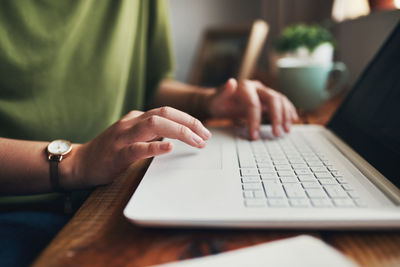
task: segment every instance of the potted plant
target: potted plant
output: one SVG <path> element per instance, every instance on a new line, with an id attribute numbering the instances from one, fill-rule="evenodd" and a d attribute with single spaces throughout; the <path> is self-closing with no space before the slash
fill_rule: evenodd
<path id="1" fill-rule="evenodd" d="M 331 33 L 325 28 L 317 24 L 311 25 L 299 24 L 295 24 L 285 28 L 275 42 L 274 49 L 275 47 L 275 53 L 272 58 L 273 70 L 276 70 L 276 65 L 277 61 L 283 58 L 292 58 L 308 64 L 327 64 L 332 62 L 335 42 Z"/>

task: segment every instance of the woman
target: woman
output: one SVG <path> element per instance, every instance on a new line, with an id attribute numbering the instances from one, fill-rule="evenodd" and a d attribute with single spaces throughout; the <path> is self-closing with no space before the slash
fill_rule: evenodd
<path id="1" fill-rule="evenodd" d="M 0 264 L 28 264 L 69 218 L 59 208 L 59 195 L 42 194 L 58 191 L 68 192 L 109 183 L 135 161 L 169 152 L 173 147 L 168 141 L 159 141 L 161 137 L 174 138 L 198 148 L 204 147 L 211 135 L 197 118 L 216 117 L 246 118 L 251 138 L 258 139 L 262 111 L 268 111 L 275 135 L 279 137 L 281 129 L 288 133 L 291 123 L 298 118 L 295 109 L 286 97 L 256 81 L 237 81 L 231 78 L 221 88 L 202 89 L 172 80 L 173 67 L 166 1 L 113 0 L 95 1 L 22 1 L 9 0 L 0 2 L 0 189 L 1 193 L 0 206 L 2 210 L 23 209 L 18 212 L 3 212 L 0 216 Z M 51 163 L 56 154 L 46 147 L 54 139 L 66 139 L 72 142 L 72 149 L 64 158 L 56 157 L 57 164 Z M 33 207 L 42 211 L 26 211 Z M 50 148 L 60 144 L 55 142 Z"/>

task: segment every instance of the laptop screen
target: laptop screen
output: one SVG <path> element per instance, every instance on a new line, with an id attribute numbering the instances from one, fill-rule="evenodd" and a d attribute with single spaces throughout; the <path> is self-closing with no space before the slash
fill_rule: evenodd
<path id="1" fill-rule="evenodd" d="M 378 170 L 394 184 L 400 189 L 400 23 L 399 23 L 383 46 L 361 76 L 342 105 L 327 126 Z"/>

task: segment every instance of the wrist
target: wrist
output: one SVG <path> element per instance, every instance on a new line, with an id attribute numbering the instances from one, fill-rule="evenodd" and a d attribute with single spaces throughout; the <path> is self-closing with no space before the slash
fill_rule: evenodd
<path id="1" fill-rule="evenodd" d="M 197 100 L 197 105 L 199 112 L 197 112 L 201 115 L 199 117 L 203 119 L 207 119 L 213 117 L 212 106 L 211 104 L 214 97 L 216 93 L 216 89 L 206 89 L 201 92 L 198 93 Z"/>
<path id="2" fill-rule="evenodd" d="M 77 164 L 78 162 L 77 158 L 82 145 L 80 144 L 73 144 L 72 149 L 69 155 L 59 163 L 59 180 L 60 185 L 65 191 L 69 191 L 83 188 L 84 187 L 80 178 L 78 169 L 79 169 Z"/>

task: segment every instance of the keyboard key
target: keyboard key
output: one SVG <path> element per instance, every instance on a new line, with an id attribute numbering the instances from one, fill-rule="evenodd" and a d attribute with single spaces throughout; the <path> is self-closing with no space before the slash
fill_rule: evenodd
<path id="1" fill-rule="evenodd" d="M 276 170 L 281 171 L 291 171 L 292 169 L 291 165 L 285 164 L 287 165 L 283 165 L 284 164 L 280 165 L 275 165 Z"/>
<path id="2" fill-rule="evenodd" d="M 308 161 L 307 164 L 311 167 L 321 167 L 325 165 L 321 162 L 319 161 Z"/>
<path id="3" fill-rule="evenodd" d="M 241 168 L 254 168 L 256 167 L 256 163 L 255 163 L 254 159 L 250 158 L 246 158 L 242 157 L 239 156 L 239 164 Z"/>
<path id="4" fill-rule="evenodd" d="M 298 184 L 285 184 L 284 187 L 286 194 L 288 197 L 289 198 L 305 198 L 306 196 L 306 195 L 303 188 Z"/>
<path id="5" fill-rule="evenodd" d="M 333 171 L 331 172 L 334 177 L 342 177 L 342 174 L 338 171 Z"/>
<path id="6" fill-rule="evenodd" d="M 337 183 L 338 182 L 334 179 L 319 179 L 319 182 L 323 185 L 336 185 Z"/>
<path id="7" fill-rule="evenodd" d="M 327 172 L 327 171 L 326 167 L 311 167 L 311 170 L 314 172 Z"/>
<path id="8" fill-rule="evenodd" d="M 302 162 L 302 157 L 297 153 L 286 153 L 286 156 L 289 160 L 290 163 L 292 160 L 301 160 Z"/>
<path id="9" fill-rule="evenodd" d="M 316 178 L 312 175 L 299 175 L 298 178 L 301 182 L 316 181 Z"/>
<path id="10" fill-rule="evenodd" d="M 261 151 L 255 150 L 254 149 L 253 154 L 255 158 L 265 158 L 269 159 L 269 155 L 267 151 L 265 149 L 263 150 L 259 150 Z"/>
<path id="11" fill-rule="evenodd" d="M 260 168 L 264 168 L 265 167 L 269 168 L 273 168 L 273 166 L 272 162 L 257 162 L 257 166 Z"/>
<path id="12" fill-rule="evenodd" d="M 270 163 L 271 165 L 272 161 L 269 159 L 271 158 L 261 157 L 263 158 L 256 158 L 256 162 L 259 163 Z"/>
<path id="13" fill-rule="evenodd" d="M 281 160 L 273 160 L 273 162 L 275 165 L 288 164 L 288 162 L 289 161 L 285 160 L 279 159 Z"/>
<path id="14" fill-rule="evenodd" d="M 273 173 L 275 174 L 276 172 L 274 167 L 262 167 L 264 168 L 259 168 L 259 172 L 262 174 L 269 173 Z"/>
<path id="15" fill-rule="evenodd" d="M 242 184 L 243 189 L 246 190 L 262 190 L 262 184 L 260 183 L 244 183 L 246 184 Z"/>
<path id="16" fill-rule="evenodd" d="M 309 169 L 309 167 L 305 164 L 292 164 L 292 166 L 294 170 L 305 169 Z"/>
<path id="17" fill-rule="evenodd" d="M 244 198 L 254 198 L 254 196 L 253 191 L 251 191 L 245 190 L 247 191 L 243 191 Z"/>
<path id="18" fill-rule="evenodd" d="M 244 176 L 256 175 L 257 176 L 259 175 L 258 170 L 257 168 L 246 168 L 244 169 L 240 169 L 241 175 Z"/>
<path id="19" fill-rule="evenodd" d="M 279 179 L 279 178 L 275 179 L 276 180 L 271 179 L 263 180 L 264 188 L 266 185 L 271 186 L 277 186 L 281 187 L 282 185 Z"/>
<path id="20" fill-rule="evenodd" d="M 299 169 L 295 171 L 297 175 L 312 175 L 312 174 L 309 170 L 305 169 Z"/>
<path id="21" fill-rule="evenodd" d="M 261 175 L 261 179 L 264 180 L 274 180 L 278 179 L 278 177 L 276 173 L 262 173 Z"/>
<path id="22" fill-rule="evenodd" d="M 246 199 L 245 201 L 245 205 L 248 207 L 265 207 L 266 205 L 266 201 L 262 199 Z"/>
<path id="23" fill-rule="evenodd" d="M 318 178 L 332 178 L 332 175 L 328 172 L 317 172 L 313 174 Z"/>
<path id="24" fill-rule="evenodd" d="M 249 146 L 247 141 L 241 140 L 237 140 L 237 149 L 239 161 L 239 164 L 241 168 L 254 168 L 256 167 L 256 163 L 253 156 L 252 152 Z"/>
<path id="25" fill-rule="evenodd" d="M 332 203 L 331 202 L 329 199 L 312 199 L 311 202 L 314 207 L 324 208 L 325 207 L 332 207 Z"/>
<path id="26" fill-rule="evenodd" d="M 260 182 L 260 177 L 258 176 L 246 176 L 242 177 L 242 182 L 245 183 L 249 183 Z"/>
<path id="27" fill-rule="evenodd" d="M 335 205 L 335 206 L 340 207 L 353 207 L 355 206 L 354 202 L 350 199 L 335 199 L 333 200 Z"/>
<path id="28" fill-rule="evenodd" d="M 297 183 L 298 181 L 299 180 L 295 177 L 280 177 L 280 179 L 282 182 L 283 183 Z"/>
<path id="29" fill-rule="evenodd" d="M 341 184 L 347 184 L 347 180 L 345 178 L 341 177 L 337 177 L 336 180 Z"/>
<path id="30" fill-rule="evenodd" d="M 295 173 L 292 171 L 278 171 L 278 175 L 281 177 L 296 177 Z"/>
<path id="31" fill-rule="evenodd" d="M 291 162 L 289 163 L 294 164 L 305 164 L 305 161 L 301 159 L 294 159 L 289 161 Z"/>
<path id="32" fill-rule="evenodd" d="M 264 191 L 260 191 L 262 190 L 258 191 L 254 191 L 254 197 L 257 198 L 265 198 L 265 194 Z"/>
<path id="33" fill-rule="evenodd" d="M 305 207 L 309 207 L 310 205 L 309 200 L 307 199 L 290 199 L 289 201 L 291 206 L 294 207 L 300 208 Z"/>
<path id="34" fill-rule="evenodd" d="M 324 188 L 328 194 L 331 198 L 348 198 L 348 196 L 347 194 L 340 185 L 326 185 L 328 186 L 324 186 Z"/>
<path id="35" fill-rule="evenodd" d="M 319 158 L 316 156 L 304 156 L 304 158 L 307 162 L 312 161 L 319 161 Z"/>
<path id="36" fill-rule="evenodd" d="M 285 196 L 285 194 L 281 185 L 274 183 L 268 183 L 264 182 L 264 188 L 268 199 L 269 198 L 284 198 Z"/>
<path id="37" fill-rule="evenodd" d="M 286 199 L 268 199 L 268 205 L 271 207 L 288 207 L 288 203 Z"/>
<path id="38" fill-rule="evenodd" d="M 310 189 L 312 188 L 308 189 L 307 188 L 306 192 L 309 198 L 326 198 L 327 196 L 325 192 L 322 188 L 318 189 Z"/>
<path id="39" fill-rule="evenodd" d="M 344 190 L 349 191 L 353 190 L 352 186 L 351 186 L 348 184 L 342 184 L 342 188 L 343 186 Z"/>
<path id="40" fill-rule="evenodd" d="M 320 184 L 317 182 L 302 182 L 302 184 L 305 189 L 314 188 L 321 188 Z"/>
<path id="41" fill-rule="evenodd" d="M 328 169 L 330 171 L 337 171 L 337 168 L 333 166 L 329 166 Z M 329 164 L 324 164 L 327 165 Z"/>
<path id="42" fill-rule="evenodd" d="M 289 164 L 289 163 L 286 158 L 285 156 L 281 156 L 277 157 L 271 156 L 271 157 L 273 164 Z"/>

